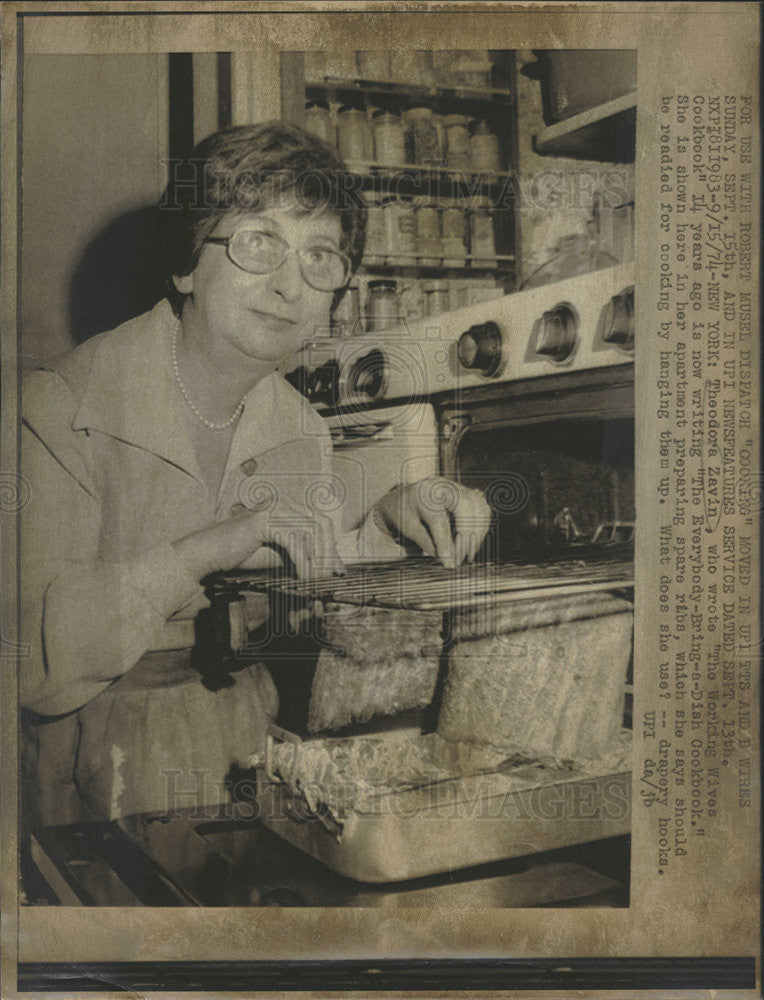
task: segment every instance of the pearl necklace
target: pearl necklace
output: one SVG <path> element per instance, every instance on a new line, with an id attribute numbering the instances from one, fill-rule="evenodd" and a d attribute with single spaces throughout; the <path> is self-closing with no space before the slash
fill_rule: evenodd
<path id="1" fill-rule="evenodd" d="M 177 350 L 177 342 L 181 327 L 181 322 L 178 318 L 174 328 L 171 341 L 172 367 L 175 380 L 183 398 L 193 414 L 210 430 L 222 430 L 231 426 L 241 414 L 244 406 L 244 398 L 239 402 L 229 418 L 225 422 L 217 423 L 208 420 L 203 416 L 189 396 L 180 374 Z"/>

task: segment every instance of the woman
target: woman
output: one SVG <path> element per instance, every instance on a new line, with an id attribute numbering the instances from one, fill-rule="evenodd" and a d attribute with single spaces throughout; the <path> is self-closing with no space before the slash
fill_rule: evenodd
<path id="1" fill-rule="evenodd" d="M 28 376 L 23 391 L 22 473 L 31 485 L 31 499 L 22 516 L 22 639 L 30 649 L 21 677 L 27 810 L 33 824 L 64 823 L 225 800 L 225 774 L 259 748 L 278 708 L 275 690 L 266 668 L 256 665 L 237 673 L 235 686 L 210 692 L 189 664 L 196 613 L 206 605 L 199 582 L 213 570 L 291 562 L 300 576 L 332 573 L 346 560 L 401 553 L 392 537 L 407 539 L 451 566 L 474 554 L 488 527 L 488 509 L 480 493 L 463 489 L 447 511 L 424 496 L 432 482 L 398 487 L 380 501 L 357 532 L 344 537 L 306 501 L 317 476 L 327 473 L 332 447 L 322 420 L 281 375 L 296 366 L 296 355 L 329 320 L 330 310 L 363 255 L 364 210 L 354 179 L 326 145 L 296 127 L 272 123 L 228 129 L 209 137 L 194 152 L 195 178 L 172 181 L 163 199 L 168 297 L 146 314 L 94 339 Z"/>

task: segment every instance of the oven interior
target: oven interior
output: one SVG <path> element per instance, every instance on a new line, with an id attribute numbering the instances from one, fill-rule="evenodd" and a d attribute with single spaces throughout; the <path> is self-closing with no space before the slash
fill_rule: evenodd
<path id="1" fill-rule="evenodd" d="M 456 454 L 460 481 L 484 492 L 492 510 L 492 526 L 479 557 L 503 561 L 524 557 L 530 560 L 557 552 L 609 545 L 627 545 L 632 540 L 635 515 L 634 482 L 634 419 L 625 418 L 567 419 L 530 424 L 468 428 L 462 437 Z"/>

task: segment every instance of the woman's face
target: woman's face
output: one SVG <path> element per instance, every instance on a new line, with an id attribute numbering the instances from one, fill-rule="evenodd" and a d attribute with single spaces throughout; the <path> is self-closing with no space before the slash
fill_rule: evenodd
<path id="1" fill-rule="evenodd" d="M 183 310 L 184 335 L 221 370 L 231 368 L 238 373 L 250 361 L 275 369 L 280 361 L 292 355 L 319 334 L 326 335 L 333 293 L 314 289 L 302 278 L 298 254 L 289 254 L 279 269 L 267 274 L 251 274 L 233 264 L 224 245 L 206 243 L 192 274 L 174 279 L 179 291 L 189 296 Z M 241 229 L 254 228 L 275 234 L 297 251 L 311 246 L 340 250 L 341 227 L 339 217 L 329 211 L 322 214 L 299 214 L 288 206 L 265 209 L 261 212 L 231 215 L 223 218 L 212 235 L 226 238 Z"/>

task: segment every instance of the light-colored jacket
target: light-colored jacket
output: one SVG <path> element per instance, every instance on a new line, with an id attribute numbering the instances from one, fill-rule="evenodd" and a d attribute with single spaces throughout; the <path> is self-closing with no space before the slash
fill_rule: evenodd
<path id="1" fill-rule="evenodd" d="M 88 800 L 92 814 L 116 815 L 162 807 L 168 770 L 210 769 L 212 782 L 222 780 L 221 770 L 255 749 L 276 709 L 275 691 L 263 667 L 237 673 L 235 686 L 210 693 L 187 666 L 197 612 L 207 604 L 201 588 L 176 555 L 170 542 L 228 517 L 233 507 L 275 493 L 309 506 L 324 503 L 333 517 L 338 505 L 325 502 L 332 495 L 331 440 L 322 418 L 278 373 L 261 380 L 247 395 L 217 494 L 204 483 L 187 430 L 185 403 L 173 379 L 169 344 L 175 318 L 165 300 L 148 313 L 91 340 L 41 370 L 30 373 L 23 384 L 21 474 L 29 484 L 29 501 L 21 516 L 22 616 L 21 641 L 30 649 L 19 676 L 22 706 L 28 710 L 26 772 L 39 821 L 56 822 L 77 817 L 76 800 Z M 350 560 L 364 547 L 376 544 L 375 555 L 400 555 L 401 550 L 367 526 L 360 531 L 339 536 L 341 555 Z M 262 548 L 250 565 L 267 565 L 275 554 Z M 134 767 L 136 754 L 147 759 Z"/>

